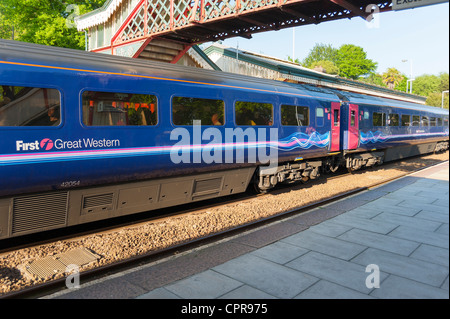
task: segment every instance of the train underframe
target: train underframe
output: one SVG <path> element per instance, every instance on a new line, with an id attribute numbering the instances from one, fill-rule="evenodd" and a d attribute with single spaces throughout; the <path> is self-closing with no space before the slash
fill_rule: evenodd
<path id="1" fill-rule="evenodd" d="M 263 193 L 268 191 L 277 185 L 283 183 L 293 183 L 300 182 L 304 183 L 317 178 L 323 173 L 327 174 L 336 172 L 339 168 L 344 167 L 350 172 L 383 164 L 383 163 L 413 156 L 430 153 L 437 153 L 446 151 L 449 147 L 449 140 L 413 145 L 402 146 L 390 148 L 383 150 L 376 150 L 361 152 L 343 152 L 322 158 L 316 158 L 299 162 L 288 162 L 278 166 L 276 170 L 259 166 L 254 179 L 254 186 L 257 191 Z"/>

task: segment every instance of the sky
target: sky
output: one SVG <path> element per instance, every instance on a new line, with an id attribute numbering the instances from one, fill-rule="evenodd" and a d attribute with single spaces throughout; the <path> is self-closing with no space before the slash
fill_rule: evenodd
<path id="1" fill-rule="evenodd" d="M 369 24 L 363 19 L 358 17 L 327 22 L 316 25 L 309 25 L 286 29 L 255 34 L 251 40 L 239 37 L 224 40 L 221 44 L 232 47 L 263 54 L 283 59 L 293 55 L 301 61 L 305 58 L 316 43 L 330 44 L 337 49 L 344 44 L 353 44 L 362 47 L 367 53 L 367 57 L 378 63 L 377 73 L 382 73 L 391 67 L 395 67 L 409 77 L 412 69 L 413 78 L 425 74 L 432 74 L 437 75 L 442 72 L 449 72 L 449 3 L 444 3 L 399 11 L 392 11 L 378 14 L 373 24 Z"/>

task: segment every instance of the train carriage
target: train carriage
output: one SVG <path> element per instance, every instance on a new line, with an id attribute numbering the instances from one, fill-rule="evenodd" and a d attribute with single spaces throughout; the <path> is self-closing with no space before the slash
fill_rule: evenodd
<path id="1" fill-rule="evenodd" d="M 243 192 L 250 186 L 265 192 L 278 184 L 315 179 L 323 171 L 332 172 L 343 166 L 353 170 L 395 159 L 448 148 L 448 111 L 404 102 L 309 86 L 259 79 L 214 71 L 202 70 L 71 50 L 0 40 L 0 239 L 17 236 L 186 203 Z"/>

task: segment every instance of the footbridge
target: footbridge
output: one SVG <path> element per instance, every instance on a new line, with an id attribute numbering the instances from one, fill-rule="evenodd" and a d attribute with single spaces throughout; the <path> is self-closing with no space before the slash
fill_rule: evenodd
<path id="1" fill-rule="evenodd" d="M 89 38 L 89 51 L 176 63 L 193 45 L 211 41 L 215 41 L 238 36 L 246 38 L 251 38 L 256 33 L 310 24 L 318 24 L 328 21 L 358 17 L 370 20 L 372 12 L 383 12 L 392 10 L 392 1 L 360 0 L 107 0 L 102 8 L 76 18 L 77 27 L 79 31 L 85 30 Z"/>

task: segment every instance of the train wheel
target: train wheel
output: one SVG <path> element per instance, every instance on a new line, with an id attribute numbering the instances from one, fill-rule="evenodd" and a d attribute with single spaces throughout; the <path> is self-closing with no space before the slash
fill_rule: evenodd
<path id="1" fill-rule="evenodd" d="M 268 193 L 268 189 L 261 189 L 258 185 L 258 183 L 253 183 L 253 189 L 256 194 L 264 194 Z"/>

